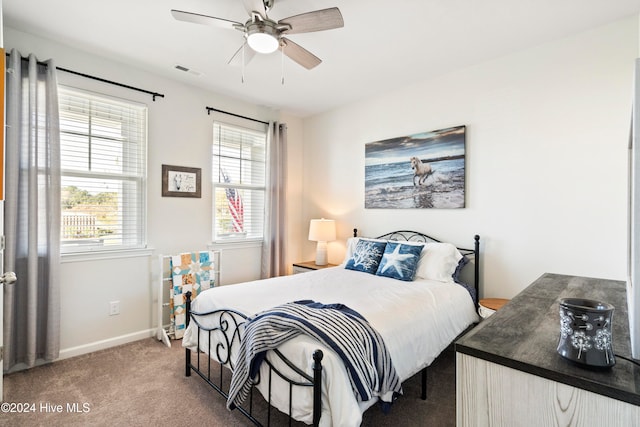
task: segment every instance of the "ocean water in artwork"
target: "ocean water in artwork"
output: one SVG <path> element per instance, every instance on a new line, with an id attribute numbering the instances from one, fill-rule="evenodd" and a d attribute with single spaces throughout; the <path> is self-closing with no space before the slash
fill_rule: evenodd
<path id="1" fill-rule="evenodd" d="M 456 159 L 437 162 L 432 164 L 433 173 L 420 185 L 412 185 L 413 173 L 409 161 L 366 166 L 365 195 L 365 208 L 457 208 L 464 207 L 464 159 Z"/>
<path id="2" fill-rule="evenodd" d="M 464 126 L 366 144 L 365 169 L 365 208 L 463 208 L 465 204 L 465 173 Z M 416 157 L 431 168 L 431 173 L 425 177 L 415 176 L 410 157 Z"/>

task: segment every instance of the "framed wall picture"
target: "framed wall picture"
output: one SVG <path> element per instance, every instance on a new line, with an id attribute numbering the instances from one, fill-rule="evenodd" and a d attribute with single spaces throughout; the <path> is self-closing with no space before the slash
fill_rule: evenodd
<path id="1" fill-rule="evenodd" d="M 188 197 L 201 198 L 201 168 L 196 168 L 168 165 L 162 165 L 162 197 Z"/>
<path id="2" fill-rule="evenodd" d="M 389 208 L 393 209 L 430 208 L 465 208 L 465 125 L 393 138 L 365 144 L 365 208 Z"/>

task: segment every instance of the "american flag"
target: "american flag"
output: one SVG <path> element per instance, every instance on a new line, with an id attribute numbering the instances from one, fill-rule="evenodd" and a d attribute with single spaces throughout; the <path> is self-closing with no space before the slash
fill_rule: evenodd
<path id="1" fill-rule="evenodd" d="M 244 210 L 242 201 L 241 197 L 239 193 L 236 189 L 232 188 L 228 188 L 225 190 L 228 203 L 228 206 L 232 221 L 233 232 L 244 232 Z M 230 180 L 227 174 L 223 170 L 222 172 L 223 178 L 225 183 L 230 183 Z"/>

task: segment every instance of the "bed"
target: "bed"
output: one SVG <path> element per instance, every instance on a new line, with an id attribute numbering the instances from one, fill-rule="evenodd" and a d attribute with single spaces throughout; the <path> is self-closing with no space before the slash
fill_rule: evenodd
<path id="1" fill-rule="evenodd" d="M 426 399 L 427 368 L 446 347 L 478 321 L 477 311 L 479 278 L 479 236 L 474 236 L 474 249 L 465 249 L 441 242 L 422 233 L 410 231 L 397 231 L 373 238 L 360 238 L 349 238 L 345 259 L 341 265 L 311 272 L 218 287 L 202 292 L 192 302 L 187 295 L 187 314 L 188 324 L 183 340 L 185 351 L 185 375 L 195 372 L 228 401 L 227 406 L 239 411 L 257 425 L 264 423 L 254 415 L 254 388 L 268 401 L 267 424 L 271 423 L 272 407 L 287 415 L 289 419 L 315 425 L 355 426 L 360 425 L 364 411 L 379 401 L 383 403 L 392 401 L 389 390 L 373 391 L 370 399 L 364 400 L 355 392 L 354 375 L 339 349 L 305 334 L 299 334 L 281 343 L 274 349 L 264 352 L 264 362 L 254 369 L 254 383 L 243 405 L 236 401 L 233 373 L 241 372 L 246 358 L 248 320 L 255 321 L 271 309 L 288 307 L 294 302 L 311 301 L 315 304 L 336 304 L 343 305 L 361 315 L 384 342 L 382 346 L 393 362 L 394 375 L 402 381 L 422 372 L 422 398 Z M 381 251 L 377 265 L 371 265 L 369 258 L 378 256 Z M 405 269 L 404 260 L 412 260 L 416 264 Z"/>

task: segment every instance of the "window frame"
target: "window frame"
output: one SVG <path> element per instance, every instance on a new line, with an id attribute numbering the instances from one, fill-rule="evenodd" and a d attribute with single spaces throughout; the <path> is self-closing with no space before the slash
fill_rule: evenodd
<path id="1" fill-rule="evenodd" d="M 239 122 L 231 122 L 220 120 L 214 120 L 212 124 L 212 150 L 211 157 L 212 173 L 211 180 L 212 188 L 211 192 L 212 198 L 212 244 L 216 246 L 243 247 L 251 247 L 261 245 L 264 238 L 264 231 L 265 211 L 267 204 L 268 193 L 267 189 L 268 165 L 268 125 L 260 123 L 253 123 L 243 120 Z M 263 184 L 243 183 L 229 183 L 223 182 L 221 176 L 214 176 L 218 168 L 216 165 L 216 149 L 221 146 L 216 142 L 216 126 L 220 126 L 254 135 L 259 134 L 264 138 L 263 150 L 261 154 L 264 159 L 263 178 Z M 217 232 L 217 204 L 216 189 L 231 189 L 261 192 L 262 198 L 262 205 L 259 210 L 260 231 L 259 235 L 235 236 L 219 236 Z M 241 155 L 233 158 L 241 161 L 248 160 Z M 255 214 L 257 210 L 251 211 Z"/>
<path id="2" fill-rule="evenodd" d="M 122 244 L 113 245 L 85 244 L 64 244 L 63 234 L 63 224 L 61 224 L 61 233 L 60 252 L 65 261 L 92 259 L 98 258 L 102 259 L 115 258 L 148 254 L 152 250 L 148 249 L 147 232 L 148 223 L 147 214 L 148 162 L 149 110 L 148 105 L 144 103 L 67 85 L 59 85 L 59 95 L 66 92 L 73 96 L 89 101 L 95 98 L 98 102 L 118 104 L 128 106 L 133 110 L 138 110 L 140 120 L 136 122 L 135 127 L 141 130 L 142 138 L 137 142 L 140 146 L 134 159 L 125 155 L 130 147 L 123 143 L 122 150 L 122 161 L 125 165 L 133 161 L 138 172 L 118 173 L 99 171 L 81 171 L 73 169 L 63 169 L 62 157 L 63 153 L 62 146 L 63 135 L 72 133 L 63 131 L 63 125 L 60 126 L 61 153 L 61 182 L 65 177 L 72 178 L 101 179 L 117 181 L 122 188 L 117 192 L 122 203 L 119 213 L 123 219 L 120 226 L 123 231 Z M 100 135 L 95 136 L 91 131 L 77 134 L 89 138 L 110 139 Z M 132 194 L 129 183 L 134 183 L 140 189 Z M 94 116 L 92 111 L 83 112 L 90 122 Z M 60 115 L 61 124 L 64 115 L 61 110 Z M 64 211 L 61 205 L 61 220 Z M 133 223 L 126 218 L 135 218 Z"/>

